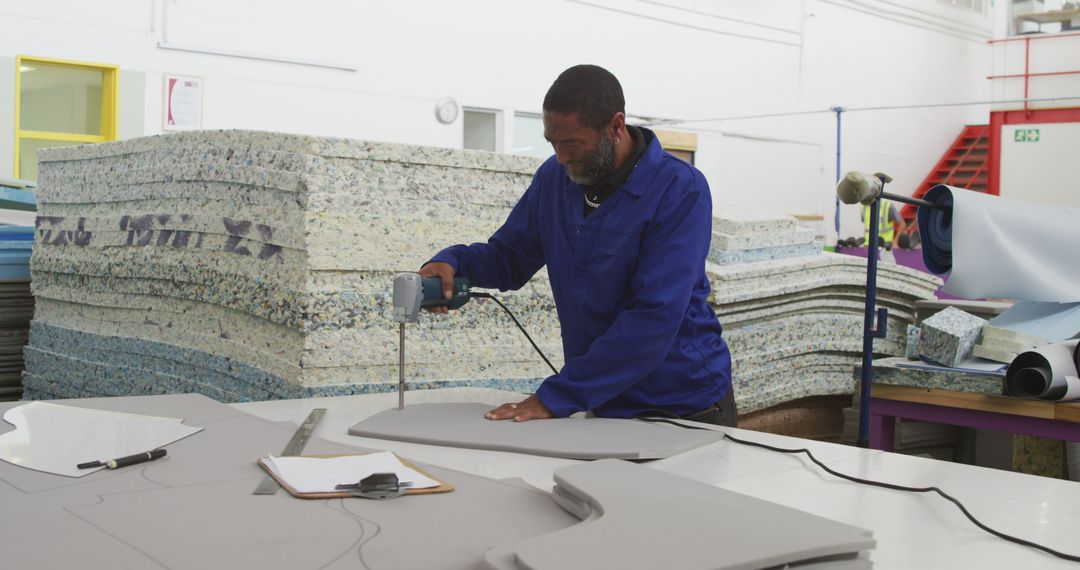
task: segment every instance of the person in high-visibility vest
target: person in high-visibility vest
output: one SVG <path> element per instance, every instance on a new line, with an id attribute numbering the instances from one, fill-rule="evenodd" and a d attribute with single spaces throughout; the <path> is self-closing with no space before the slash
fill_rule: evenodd
<path id="1" fill-rule="evenodd" d="M 906 232 L 907 224 L 899 214 L 894 204 L 882 198 L 879 202 L 879 247 L 885 247 L 890 250 L 895 246 L 899 236 Z M 870 221 L 871 211 L 869 206 L 862 206 L 864 229 L 864 243 L 868 243 L 870 239 Z"/>

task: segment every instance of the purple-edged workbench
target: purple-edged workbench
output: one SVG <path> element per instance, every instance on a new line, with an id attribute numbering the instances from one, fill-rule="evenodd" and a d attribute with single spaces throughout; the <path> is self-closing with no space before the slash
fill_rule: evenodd
<path id="1" fill-rule="evenodd" d="M 904 359 L 891 358 L 874 362 L 874 378 L 871 390 L 870 447 L 891 452 L 894 448 L 894 427 L 896 417 L 973 428 L 986 429 L 1068 441 L 1080 441 L 1080 403 L 1057 403 L 1000 396 L 1002 380 L 996 377 L 973 375 L 955 372 L 932 372 L 907 369 L 895 365 Z"/>

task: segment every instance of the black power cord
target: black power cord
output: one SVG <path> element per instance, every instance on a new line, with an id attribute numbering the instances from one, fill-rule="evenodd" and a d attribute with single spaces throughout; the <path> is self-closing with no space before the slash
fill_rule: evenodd
<path id="1" fill-rule="evenodd" d="M 977 527 L 999 538 L 1018 544 L 1030 547 L 1069 561 L 1080 562 L 1080 556 L 1066 554 L 1042 545 L 1006 534 L 991 528 L 975 518 L 959 500 L 946 493 L 937 487 L 911 487 L 859 478 L 833 470 L 819 460 L 807 448 L 793 449 L 782 448 L 740 439 L 725 433 L 723 438 L 739 444 L 761 448 L 776 452 L 807 455 L 812 462 L 831 475 L 857 483 L 889 489 L 919 493 L 934 492 L 952 503 Z M 640 416 L 636 419 L 653 422 L 666 423 L 687 429 L 714 430 L 703 427 L 686 425 L 669 419 Z"/>
<path id="2" fill-rule="evenodd" d="M 469 295 L 473 298 L 483 298 L 492 300 L 504 310 L 525 336 L 536 351 L 553 372 L 554 374 L 558 374 L 558 370 L 554 367 L 546 356 L 533 340 L 526 330 L 507 307 L 498 299 L 493 295 L 485 292 L 481 292 L 470 290 Z"/>

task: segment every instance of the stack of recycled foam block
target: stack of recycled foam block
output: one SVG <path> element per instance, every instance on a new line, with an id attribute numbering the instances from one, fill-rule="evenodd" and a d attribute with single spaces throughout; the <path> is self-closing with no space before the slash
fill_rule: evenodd
<path id="1" fill-rule="evenodd" d="M 861 357 L 866 275 L 865 259 L 822 252 L 821 245 L 814 242 L 811 231 L 799 226 L 793 217 L 727 208 L 720 204 L 714 223 L 714 238 L 707 268 L 713 291 L 711 300 L 723 325 L 733 360 L 733 374 L 741 411 L 753 411 L 802 397 L 853 393 L 852 372 Z M 875 339 L 876 354 L 902 355 L 905 344 L 905 328 L 914 319 L 914 301 L 931 297 L 941 281 L 937 278 L 896 264 L 878 264 L 877 306 L 889 309 L 888 333 L 885 339 Z"/>
<path id="2" fill-rule="evenodd" d="M 23 348 L 28 341 L 29 324 L 33 314 L 33 299 L 30 289 L 30 273 L 29 266 L 35 230 L 30 226 L 0 225 L 0 401 L 18 400 L 23 392 L 21 378 L 24 367 Z M 34 211 L 36 204 L 32 182 L 0 178 L 0 210 L 27 212 Z"/>
<path id="3" fill-rule="evenodd" d="M 393 273 L 418 269 L 428 256 L 453 240 L 482 241 L 507 213 L 539 164 L 534 159 L 485 153 L 245 131 L 204 132 L 151 137 L 91 146 L 54 149 L 41 153 L 38 236 L 32 267 L 37 307 L 25 381 L 33 398 L 197 391 L 225 402 L 353 393 L 391 388 L 397 377 L 397 326 L 388 317 Z M 464 382 L 535 380 L 545 367 L 497 307 L 475 307 L 449 318 L 426 318 L 408 330 L 408 374 L 412 387 L 453 385 Z M 542 281 L 507 299 L 507 303 L 539 337 L 548 354 L 557 354 L 558 332 L 547 285 Z"/>
<path id="4" fill-rule="evenodd" d="M 393 273 L 417 269 L 434 252 L 451 243 L 483 241 L 501 224 L 540 164 L 534 159 L 477 152 L 243 131 L 181 133 L 92 146 L 55 149 L 41 153 L 38 238 L 32 268 L 38 306 L 27 356 L 29 396 L 39 398 L 196 391 L 226 402 L 393 390 L 397 379 L 397 325 L 388 318 Z M 735 352 L 740 405 L 755 410 L 804 395 L 851 392 L 851 371 L 861 345 L 863 267 L 858 259 L 820 253 L 820 247 L 787 216 L 725 215 L 721 207 L 708 268 L 717 308 Z M 407 329 L 406 375 L 411 389 L 468 385 L 531 391 L 547 374 L 546 367 L 506 315 L 491 302 L 479 300 L 448 316 L 427 315 Z M 562 361 L 558 322 L 544 270 L 520 291 L 500 295 L 556 365 Z M 910 322 L 910 303 L 934 290 L 939 280 L 898 268 L 884 268 L 879 278 L 879 299 L 895 311 L 890 333 Z M 903 343 L 887 338 L 881 351 L 898 354 Z"/>

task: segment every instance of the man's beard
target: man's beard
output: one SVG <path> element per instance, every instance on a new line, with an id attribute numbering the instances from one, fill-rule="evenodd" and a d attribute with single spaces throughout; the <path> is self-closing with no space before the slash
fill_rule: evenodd
<path id="1" fill-rule="evenodd" d="M 613 168 L 615 157 L 615 146 L 611 137 L 605 130 L 601 132 L 597 151 L 591 156 L 580 162 L 583 166 L 581 175 L 575 175 L 569 167 L 565 169 L 571 180 L 581 186 L 594 186 L 609 175 Z"/>

